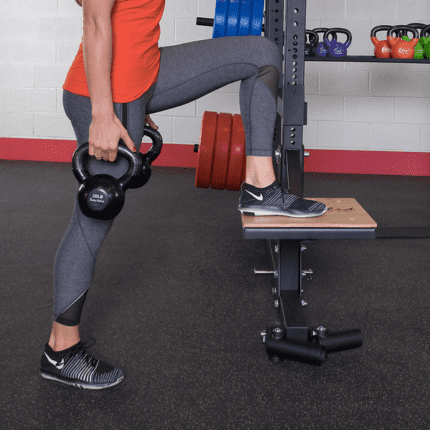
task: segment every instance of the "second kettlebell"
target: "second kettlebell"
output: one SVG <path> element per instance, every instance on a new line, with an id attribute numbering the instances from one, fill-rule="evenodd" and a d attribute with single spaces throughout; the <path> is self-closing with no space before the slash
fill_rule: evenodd
<path id="1" fill-rule="evenodd" d="M 148 126 L 144 126 L 144 135 L 152 139 L 153 144 L 149 151 L 145 154 L 139 153 L 142 160 L 142 169 L 137 175 L 132 177 L 128 185 L 128 189 L 135 189 L 140 188 L 146 184 L 149 180 L 151 176 L 151 163 L 157 158 L 161 151 L 163 144 L 163 140 L 161 134 L 157 131 Z"/>

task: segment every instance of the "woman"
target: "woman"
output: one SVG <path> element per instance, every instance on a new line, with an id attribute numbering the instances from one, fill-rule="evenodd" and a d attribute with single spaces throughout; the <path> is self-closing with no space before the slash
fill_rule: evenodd
<path id="1" fill-rule="evenodd" d="M 148 115 L 186 104 L 230 83 L 241 80 L 240 105 L 246 140 L 246 176 L 239 203 L 239 210 L 261 215 L 277 215 L 309 217 L 322 215 L 327 209 L 323 204 L 298 198 L 277 185 L 272 163 L 272 141 L 277 111 L 277 91 L 282 62 L 278 47 L 267 38 L 258 36 L 218 38 L 162 48 L 157 47 L 160 34 L 159 24 L 164 10 L 165 0 L 82 0 L 74 0 L 83 7 L 84 23 L 84 35 L 77 55 L 69 71 L 64 85 L 63 102 L 65 111 L 75 131 L 78 146 L 89 141 L 89 156 L 88 169 L 92 175 L 106 173 L 117 178 L 121 177 L 129 166 L 123 157 L 117 158 L 118 142 L 121 138 L 130 150 L 139 151 L 146 122 L 154 126 Z M 76 200 L 71 222 L 57 252 L 54 268 L 54 314 L 51 335 L 41 359 L 41 374 L 45 378 L 88 389 L 102 389 L 118 384 L 124 379 L 122 371 L 92 357 L 86 350 L 87 346 L 80 342 L 79 325 L 82 309 L 93 275 L 97 254 L 114 221 L 92 219 L 82 213 Z M 122 107 L 127 103 L 127 128 L 122 125 Z"/>

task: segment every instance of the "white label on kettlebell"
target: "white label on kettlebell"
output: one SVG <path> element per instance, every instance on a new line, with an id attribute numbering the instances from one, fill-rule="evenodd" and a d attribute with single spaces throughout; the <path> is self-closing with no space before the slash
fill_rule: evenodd
<path id="1" fill-rule="evenodd" d="M 103 195 L 93 194 L 90 199 L 90 202 L 105 203 Z"/>

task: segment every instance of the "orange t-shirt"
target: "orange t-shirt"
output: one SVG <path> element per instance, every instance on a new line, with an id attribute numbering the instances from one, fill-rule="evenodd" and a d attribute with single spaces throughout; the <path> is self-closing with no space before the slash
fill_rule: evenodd
<path id="1" fill-rule="evenodd" d="M 112 95 L 114 103 L 126 103 L 136 100 L 150 88 L 157 80 L 159 71 L 160 55 L 158 44 L 160 33 L 159 23 L 163 14 L 166 0 L 116 0 L 111 12 L 112 34 L 112 56 L 111 75 Z M 83 37 L 78 52 L 67 75 L 63 89 L 78 95 L 90 97 L 85 72 L 83 53 Z"/>

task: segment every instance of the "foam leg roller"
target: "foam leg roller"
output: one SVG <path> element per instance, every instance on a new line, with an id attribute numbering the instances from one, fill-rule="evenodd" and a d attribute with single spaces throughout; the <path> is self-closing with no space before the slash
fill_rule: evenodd
<path id="1" fill-rule="evenodd" d="M 358 330 L 353 330 L 335 333 L 330 333 L 324 338 L 318 337 L 318 344 L 324 348 L 328 352 L 332 352 L 339 351 L 361 347 L 363 343 L 363 338 L 360 330 L 356 329 Z"/>

